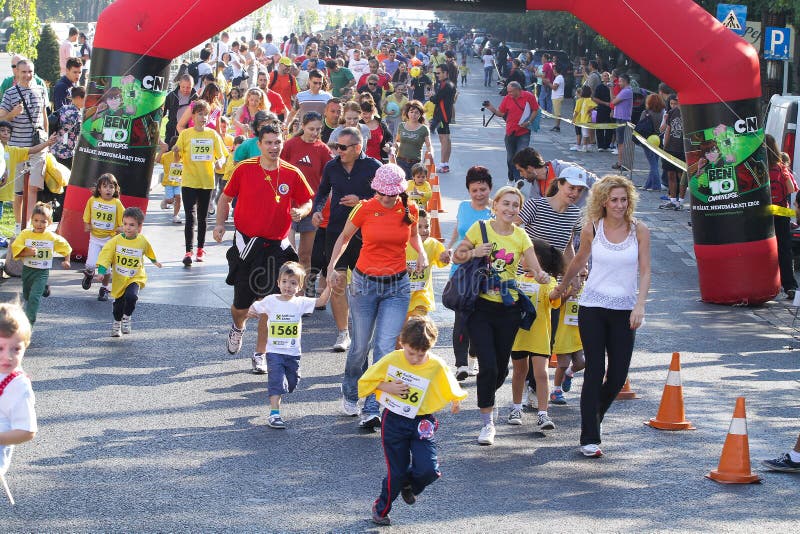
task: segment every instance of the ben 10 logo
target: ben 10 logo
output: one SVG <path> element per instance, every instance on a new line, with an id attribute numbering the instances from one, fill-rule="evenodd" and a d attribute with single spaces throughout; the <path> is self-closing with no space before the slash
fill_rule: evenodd
<path id="1" fill-rule="evenodd" d="M 103 131 L 103 141 L 118 143 L 122 143 L 127 141 L 130 124 L 130 119 L 124 117 L 114 116 L 104 116 Z"/>
<path id="2" fill-rule="evenodd" d="M 708 172 L 709 187 L 712 192 L 708 199 L 709 202 L 719 200 L 729 199 L 738 196 L 737 187 L 737 181 L 735 175 L 735 171 L 733 167 L 728 166 L 724 167 L 711 169 Z"/>

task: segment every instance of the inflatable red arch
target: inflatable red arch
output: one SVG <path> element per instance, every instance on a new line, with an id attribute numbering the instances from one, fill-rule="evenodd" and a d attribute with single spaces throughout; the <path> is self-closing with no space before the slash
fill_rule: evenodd
<path id="1" fill-rule="evenodd" d="M 758 56 L 755 50 L 691 0 L 632 3 L 626 0 L 606 0 L 600 10 L 595 0 L 433 0 L 421 1 L 327 0 L 353 6 L 491 11 L 559 10 L 571 12 L 677 91 L 681 101 L 692 198 L 692 221 L 702 300 L 718 303 L 761 303 L 775 296 L 779 289 L 776 242 L 769 208 L 770 196 L 759 104 L 761 94 Z M 103 11 L 97 23 L 87 105 L 101 104 L 112 94 L 116 109 L 104 104 L 85 119 L 67 193 L 61 230 L 79 257 L 86 252 L 88 236 L 83 230 L 82 213 L 94 181 L 103 172 L 113 172 L 121 182 L 124 205 L 146 207 L 157 136 L 170 61 L 268 2 L 261 0 L 233 2 L 220 12 L 218 0 L 118 0 Z"/>

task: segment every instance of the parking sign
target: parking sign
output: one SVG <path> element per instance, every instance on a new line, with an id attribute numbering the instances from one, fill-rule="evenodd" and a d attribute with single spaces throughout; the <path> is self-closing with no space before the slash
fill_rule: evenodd
<path id="1" fill-rule="evenodd" d="M 764 59 L 769 60 L 790 60 L 790 49 L 791 29 L 783 27 L 766 27 L 764 35 L 765 40 L 764 45 Z"/>

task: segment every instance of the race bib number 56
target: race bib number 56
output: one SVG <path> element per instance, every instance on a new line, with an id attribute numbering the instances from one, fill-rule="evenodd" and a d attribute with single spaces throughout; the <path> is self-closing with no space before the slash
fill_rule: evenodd
<path id="1" fill-rule="evenodd" d="M 408 385 L 409 389 L 407 393 L 401 396 L 397 396 L 389 394 L 383 391 L 379 391 L 378 400 L 389 410 L 399 415 L 413 419 L 418 413 L 430 383 L 430 381 L 426 379 L 394 366 L 388 366 L 385 382 L 392 382 L 399 381 Z"/>

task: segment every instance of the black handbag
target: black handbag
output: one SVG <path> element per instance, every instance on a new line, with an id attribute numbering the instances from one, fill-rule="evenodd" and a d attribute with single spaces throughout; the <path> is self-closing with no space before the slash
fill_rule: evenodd
<path id="1" fill-rule="evenodd" d="M 42 126 L 35 125 L 31 114 L 19 86 L 14 86 L 17 90 L 25 112 L 31 124 L 34 128 L 32 139 L 32 146 L 36 146 L 47 141 L 48 137 L 47 133 Z"/>
<path id="2" fill-rule="evenodd" d="M 454 311 L 469 314 L 474 311 L 476 301 L 481 290 L 485 288 L 491 273 L 487 257 L 481 257 L 472 259 L 460 265 L 455 271 L 443 290 L 442 297 L 442 302 L 445 307 Z M 483 243 L 489 243 L 484 221 L 479 221 Z"/>

